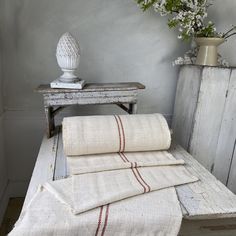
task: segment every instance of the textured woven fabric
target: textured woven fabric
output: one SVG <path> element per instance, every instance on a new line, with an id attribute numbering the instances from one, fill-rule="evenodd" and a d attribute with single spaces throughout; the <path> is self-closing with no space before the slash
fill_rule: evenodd
<path id="1" fill-rule="evenodd" d="M 65 155 L 70 156 L 105 153 L 124 152 L 152 151 L 155 150 L 165 150 L 169 149 L 171 141 L 170 132 L 165 118 L 160 114 L 147 114 L 143 115 L 98 116 L 71 117 L 63 119 L 63 140 Z"/>
<path id="2" fill-rule="evenodd" d="M 184 166 L 163 166 L 138 168 L 134 165 L 132 168 L 128 169 L 117 170 L 86 174 L 78 175 L 74 175 L 70 178 L 67 179 L 67 187 L 68 191 L 72 192 L 73 200 L 72 202 L 70 196 L 61 192 L 60 182 L 53 182 L 45 184 L 45 188 L 53 194 L 70 208 L 75 215 L 95 208 L 104 205 L 138 195 L 166 188 L 180 185 L 197 181 L 198 179 L 189 173 Z"/>
<path id="3" fill-rule="evenodd" d="M 147 235 L 176 236 L 179 230 L 181 224 L 182 214 L 175 190 L 172 186 L 193 182 L 198 180 L 188 172 L 183 165 L 174 166 L 158 166 L 137 168 L 135 162 L 132 168 L 76 175 L 66 179 L 47 183 L 37 193 L 10 235 L 34 236 L 41 235 L 49 236 L 66 235 L 90 236 L 91 235 Z M 125 158 L 125 154 L 119 153 Z"/>
<path id="4" fill-rule="evenodd" d="M 181 225 L 182 215 L 178 200 L 174 188 L 169 188 L 161 191 L 157 191 L 131 198 L 111 204 L 77 215 L 72 214 L 70 210 L 58 200 L 49 192 L 42 188 L 35 196 L 30 205 L 23 218 L 19 220 L 15 228 L 9 235 L 12 236 L 107 236 L 156 236 L 177 236 Z M 67 183 L 61 183 L 61 191 L 66 194 L 67 188 Z"/>
<path id="5" fill-rule="evenodd" d="M 121 169 L 125 169 L 130 168 L 135 165 L 138 167 L 164 166 L 185 164 L 183 160 L 176 160 L 171 154 L 166 151 L 153 151 L 151 152 L 131 152 L 123 154 L 115 153 L 102 154 L 94 155 L 79 156 L 67 157 L 67 162 L 69 169 L 71 175 L 97 172 L 109 170 Z"/>

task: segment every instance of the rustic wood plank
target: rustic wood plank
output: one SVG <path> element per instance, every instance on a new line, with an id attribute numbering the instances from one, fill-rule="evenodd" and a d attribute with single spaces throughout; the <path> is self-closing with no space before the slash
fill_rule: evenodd
<path id="1" fill-rule="evenodd" d="M 84 89 L 80 90 L 72 89 L 54 89 L 50 88 L 50 85 L 40 85 L 35 91 L 43 94 L 45 111 L 46 119 L 47 133 L 48 139 L 52 136 L 54 132 L 54 117 L 63 107 L 71 105 L 93 105 L 114 104 L 119 105 L 123 109 L 128 112 L 134 114 L 137 112 L 137 101 L 138 91 L 145 88 L 145 86 L 139 83 L 134 82 L 132 83 L 92 83 L 85 85 Z M 125 104 L 129 105 L 129 109 L 126 109 Z"/>
<path id="2" fill-rule="evenodd" d="M 214 167 L 213 174 L 220 180 L 225 184 L 227 184 L 231 165 L 232 161 L 236 137 L 236 70 L 232 70 L 230 81 L 228 88 L 227 98 L 224 110 L 223 118 L 219 136 L 215 159 L 214 163 Z M 236 182 L 235 184 L 235 192 L 236 190 Z M 236 168 L 236 165 L 231 167 Z"/>
<path id="3" fill-rule="evenodd" d="M 230 69 L 214 68 L 209 68 L 205 67 L 203 70 L 199 96 L 198 103 L 195 116 L 195 121 L 193 130 L 193 134 L 190 143 L 190 153 L 202 164 L 211 172 L 214 167 L 214 162 L 218 140 L 222 119 L 222 114 L 223 114 L 230 76 Z"/>
<path id="4" fill-rule="evenodd" d="M 39 185 L 43 184 L 48 181 L 50 181 L 53 179 L 55 166 L 55 162 L 57 154 L 58 142 L 58 134 L 56 134 L 53 138 L 49 139 L 47 139 L 46 135 L 44 136 L 40 149 L 34 169 L 29 186 L 25 200 L 22 212 L 23 212 L 26 207 L 33 196 L 36 192 L 39 186 Z"/>
<path id="5" fill-rule="evenodd" d="M 173 145 L 170 151 L 177 159 L 182 159 L 186 162 L 186 167 L 192 174 L 200 179 L 198 182 L 186 185 L 180 186 L 176 188 L 179 199 L 181 203 L 187 211 L 187 215 L 183 215 L 187 219 L 210 219 L 225 218 L 236 217 L 236 196 L 219 181 L 208 171 L 196 160 L 179 145 Z"/>
<path id="6" fill-rule="evenodd" d="M 200 86 L 201 81 L 202 67 L 194 66 L 183 66 L 180 71 L 176 95 L 174 110 L 173 120 L 172 124 L 172 128 L 174 132 L 173 137 L 181 146 L 187 150 L 189 146 L 189 143 L 192 132 L 193 127 L 193 121 L 197 105 Z"/>
<path id="7" fill-rule="evenodd" d="M 65 94 L 67 93 L 48 94 L 44 94 L 44 105 L 47 106 L 56 106 L 75 105 L 79 105 L 100 104 L 107 104 L 128 103 L 133 103 L 137 102 L 137 91 L 113 91 L 111 92 L 98 92 L 90 93 L 92 92 L 86 93 L 71 93 Z"/>
<path id="8" fill-rule="evenodd" d="M 184 219 L 182 223 L 181 228 L 179 234 L 179 236 L 230 236 L 235 236 L 236 234 L 236 218 L 230 218 L 232 219 L 204 220 L 188 220 Z"/>
<path id="9" fill-rule="evenodd" d="M 69 174 L 68 169 L 66 158 L 65 153 L 64 155 L 63 147 L 62 132 L 59 133 L 58 142 L 58 149 L 56 157 L 55 168 L 54 175 L 53 179 L 56 180 L 62 179 L 68 177 Z"/>
<path id="10" fill-rule="evenodd" d="M 234 151 L 231 165 L 229 175 L 227 186 L 234 192 L 236 192 L 236 141 L 235 139 Z"/>
<path id="11" fill-rule="evenodd" d="M 43 93 L 59 93 L 63 92 L 64 93 L 77 92 L 81 93 L 85 92 L 104 91 L 117 91 L 134 90 L 145 89 L 145 87 L 143 84 L 135 82 L 130 82 L 128 83 L 87 83 L 82 90 L 70 89 L 52 89 L 49 84 L 41 85 L 36 89 L 36 92 Z"/>

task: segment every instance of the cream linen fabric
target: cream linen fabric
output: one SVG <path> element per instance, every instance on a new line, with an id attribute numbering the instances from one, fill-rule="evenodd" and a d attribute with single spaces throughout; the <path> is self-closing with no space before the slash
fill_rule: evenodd
<path id="1" fill-rule="evenodd" d="M 44 187 L 70 208 L 74 214 L 79 214 L 97 207 L 145 193 L 193 182 L 197 181 L 198 179 L 189 173 L 184 166 L 164 166 L 158 167 L 148 167 L 127 169 L 108 171 L 78 175 L 74 175 L 70 178 L 67 179 L 67 190 L 71 192 L 73 197 L 73 202 L 71 202 L 71 196 L 68 194 L 64 195 L 61 191 L 61 186 L 59 186 L 57 182 L 46 183 Z"/>
<path id="2" fill-rule="evenodd" d="M 68 179 L 45 183 L 36 194 L 9 236 L 42 236 L 88 236 L 92 235 L 145 236 L 176 236 L 180 229 L 182 214 L 174 186 L 195 182 L 197 178 L 191 175 L 185 168 L 182 160 L 177 160 L 170 154 L 166 152 L 150 152 L 157 150 L 167 150 L 170 146 L 170 132 L 163 116 L 159 114 L 150 115 L 114 116 L 75 117 L 63 119 L 63 139 L 65 154 L 72 157 L 68 157 L 68 162 L 73 175 Z M 90 154 L 110 153 L 119 152 L 119 153 L 95 156 Z M 140 151 L 150 151 L 145 153 L 136 153 Z"/>
<path id="3" fill-rule="evenodd" d="M 178 200 L 174 188 L 157 191 L 124 200 L 77 215 L 72 214 L 70 210 L 46 190 L 42 188 L 35 196 L 30 205 L 23 218 L 19 220 L 16 226 L 9 236 L 102 236 L 100 235 L 115 236 L 177 236 L 181 225 L 182 215 Z M 66 196 L 67 192 L 67 183 L 65 182 L 60 184 L 61 190 Z"/>
<path id="4" fill-rule="evenodd" d="M 93 155 L 79 156 L 67 157 L 67 162 L 69 169 L 71 175 L 88 173 L 104 171 L 110 170 L 121 169 L 125 169 L 129 168 L 136 163 L 137 167 L 163 166 L 174 165 L 179 165 L 184 164 L 184 160 L 176 160 L 171 154 L 166 151 L 152 151 L 150 152 L 133 152 L 122 154 L 117 153 L 113 153 Z"/>
<path id="5" fill-rule="evenodd" d="M 63 141 L 65 154 L 68 156 L 73 156 L 104 153 L 125 152 L 151 151 L 158 150 L 166 150 L 170 147 L 171 139 L 170 132 L 165 118 L 160 114 L 146 114 L 144 115 L 131 115 L 109 116 L 94 116 L 74 117 L 64 118 L 63 123 Z"/>
<path id="6" fill-rule="evenodd" d="M 182 215 L 175 190 L 172 186 L 193 182 L 198 180 L 193 176 L 182 165 L 174 166 L 158 166 L 137 168 L 135 163 L 132 168 L 76 175 L 66 179 L 47 183 L 41 188 L 32 200 L 13 230 L 10 235 L 32 236 L 43 235 L 48 236 L 71 235 L 85 236 L 96 235 L 147 235 L 176 236 L 181 225 Z"/>

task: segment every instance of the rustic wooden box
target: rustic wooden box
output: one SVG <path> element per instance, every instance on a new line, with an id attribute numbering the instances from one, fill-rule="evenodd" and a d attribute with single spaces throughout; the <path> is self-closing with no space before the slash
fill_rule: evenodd
<path id="1" fill-rule="evenodd" d="M 207 67 L 193 66 L 182 66 L 180 71 L 177 89 L 172 127 L 174 132 L 174 139 L 187 150 L 202 164 L 233 191 L 236 193 L 236 151 L 235 147 L 236 143 L 236 68 Z"/>

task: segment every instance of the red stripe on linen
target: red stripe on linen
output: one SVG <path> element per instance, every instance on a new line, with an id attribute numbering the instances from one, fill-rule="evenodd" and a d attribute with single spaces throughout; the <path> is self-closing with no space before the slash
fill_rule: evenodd
<path id="1" fill-rule="evenodd" d="M 103 210 L 103 206 L 101 206 L 100 209 L 99 217 L 96 231 L 95 236 L 97 236 L 98 235 L 101 224 Z"/>
<path id="2" fill-rule="evenodd" d="M 137 167 L 137 163 L 135 161 L 135 166 L 136 164 L 135 169 L 136 170 L 139 176 L 143 183 L 147 186 L 148 190 L 147 192 L 150 192 L 151 190 L 150 184 L 149 186 L 145 180 L 144 180 Z"/>
<path id="3" fill-rule="evenodd" d="M 107 204 L 106 207 L 106 213 L 104 226 L 102 231 L 101 236 L 104 236 L 106 229 L 108 221 L 109 213 L 109 208 L 110 204 Z"/>
<path id="4" fill-rule="evenodd" d="M 138 172 L 137 167 L 137 162 L 130 162 L 124 153 L 118 153 L 124 162 L 126 162 L 126 161 L 130 163 L 131 165 L 131 169 L 136 179 L 143 188 L 144 189 L 144 193 L 149 192 L 151 191 L 150 186 L 146 184 L 146 183 L 141 176 L 142 175 Z M 135 171 L 136 169 L 136 173 Z M 146 190 L 148 189 L 148 191 Z M 146 188 L 147 186 L 147 189 Z"/>
<path id="5" fill-rule="evenodd" d="M 124 152 L 125 150 L 125 146 L 126 145 L 125 141 L 126 143 L 125 138 L 125 134 L 123 124 L 121 119 L 120 116 L 117 116 L 120 122 L 122 132 L 123 136 L 123 148 L 121 152 Z"/>
<path id="6" fill-rule="evenodd" d="M 114 115 L 117 125 L 118 129 L 119 137 L 119 152 L 121 152 L 121 132 L 119 122 L 116 116 Z"/>
<path id="7" fill-rule="evenodd" d="M 130 164 L 132 165 L 131 169 L 136 179 L 143 188 L 144 189 L 144 193 L 146 193 L 147 190 L 146 189 L 145 185 L 143 185 L 143 184 L 138 177 L 139 176 L 135 173 L 135 169 L 133 167 L 133 163 Z"/>
<path id="8" fill-rule="evenodd" d="M 124 162 L 127 162 L 123 156 L 122 157 L 121 153 L 118 153 L 118 154 Z"/>
<path id="9" fill-rule="evenodd" d="M 132 164 L 131 166 L 131 168 L 133 168 L 136 170 L 137 174 L 145 186 L 147 187 L 148 191 L 146 192 L 150 192 L 151 190 L 150 184 L 149 186 L 145 180 L 144 182 L 144 180 L 138 169 L 138 165 L 137 162 L 134 162 L 134 167 L 133 166 Z M 129 162 L 130 162 L 127 157 L 124 153 L 121 153 L 124 158 Z M 133 164 L 132 162 L 131 165 L 132 163 Z"/>
<path id="10" fill-rule="evenodd" d="M 130 162 L 126 155 L 124 153 L 120 153 L 127 162 Z"/>

